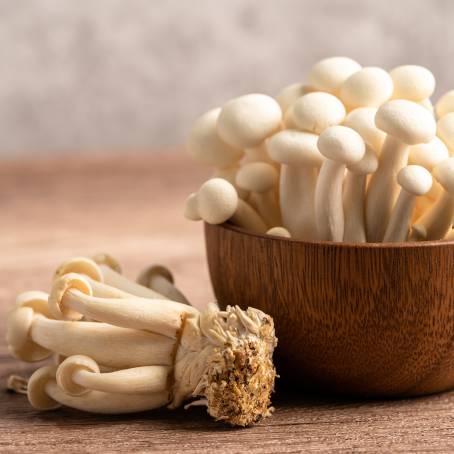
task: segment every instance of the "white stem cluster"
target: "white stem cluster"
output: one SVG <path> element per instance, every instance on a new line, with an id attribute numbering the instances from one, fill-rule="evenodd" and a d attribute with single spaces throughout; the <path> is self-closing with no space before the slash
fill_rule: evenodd
<path id="1" fill-rule="evenodd" d="M 193 132 L 188 143 L 190 153 L 195 142 L 200 143 L 199 154 L 206 157 L 226 155 L 225 160 L 236 150 L 235 172 L 223 186 L 211 179 L 187 199 L 185 213 L 186 218 L 216 224 L 228 222 L 251 232 L 265 234 L 278 230 L 287 232 L 286 237 L 308 241 L 329 241 L 355 243 L 374 242 L 395 242 L 444 239 L 454 221 L 454 174 L 449 160 L 454 150 L 454 89 L 442 96 L 434 109 L 430 100 L 435 88 L 435 78 L 428 69 L 417 65 L 402 65 L 387 71 L 377 67 L 364 67 L 348 57 L 331 57 L 318 62 L 309 70 L 308 81 L 288 85 L 273 99 L 265 95 L 248 95 L 237 98 L 219 107 L 219 121 L 211 123 L 210 135 L 225 146 L 221 149 L 204 147 L 202 135 L 196 140 Z M 423 178 L 411 182 L 409 190 L 400 184 L 398 177 L 401 171 L 410 178 Z M 428 190 L 428 174 L 408 166 L 419 166 L 431 173 L 433 179 Z M 347 130 L 352 130 L 361 138 L 362 144 Z M 251 158 L 251 149 L 261 150 Z M 197 121 L 196 126 L 205 118 L 206 114 Z"/>
<path id="2" fill-rule="evenodd" d="M 202 312 L 188 304 L 186 299 L 173 283 L 173 277 L 161 266 L 149 267 L 138 279 L 158 288 L 153 290 L 130 281 L 105 262 L 79 257 L 66 262 L 57 269 L 49 296 L 43 292 L 27 292 L 20 295 L 8 319 L 7 340 L 10 352 L 23 361 L 40 361 L 54 354 L 60 358 L 58 366 L 46 366 L 37 370 L 28 381 L 16 376 L 10 376 L 8 388 L 27 394 L 31 405 L 40 410 L 54 409 L 62 405 L 97 413 L 124 413 L 148 410 L 167 405 L 173 409 L 189 399 L 195 405 L 204 404 L 215 419 L 239 426 L 248 426 L 271 414 L 270 398 L 274 388 L 275 372 L 272 356 L 277 342 L 271 317 L 254 308 L 227 307 L 223 312 L 212 303 Z M 183 302 L 167 299 L 156 291 L 184 298 Z M 157 274 L 161 278 L 149 280 Z"/>

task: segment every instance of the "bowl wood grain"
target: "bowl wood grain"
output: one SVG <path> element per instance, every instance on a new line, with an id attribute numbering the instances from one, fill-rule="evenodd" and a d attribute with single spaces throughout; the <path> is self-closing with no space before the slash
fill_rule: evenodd
<path id="1" fill-rule="evenodd" d="M 227 224 L 218 226 L 205 224 L 205 235 L 208 265 L 215 294 L 221 307 L 228 305 L 253 306 L 273 315 L 279 340 L 277 359 L 280 374 L 330 392 L 370 397 L 421 395 L 454 388 L 454 242 L 431 242 L 388 244 L 354 244 L 301 241 L 250 233 Z"/>

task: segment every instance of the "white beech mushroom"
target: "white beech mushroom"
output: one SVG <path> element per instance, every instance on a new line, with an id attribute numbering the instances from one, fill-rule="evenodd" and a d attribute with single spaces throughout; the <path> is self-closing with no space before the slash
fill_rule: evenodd
<path id="1" fill-rule="evenodd" d="M 189 220 L 194 221 L 200 221 L 201 219 L 198 208 L 197 197 L 197 193 L 191 193 L 187 198 L 185 202 L 184 213 L 184 217 Z"/>
<path id="2" fill-rule="evenodd" d="M 220 224 L 229 221 L 236 225 L 258 233 L 265 233 L 267 229 L 265 222 L 257 212 L 247 203 L 238 197 L 237 192 L 232 184 L 223 179 L 213 178 L 204 183 L 199 189 L 197 193 L 197 205 L 199 217 L 209 224 Z"/>
<path id="3" fill-rule="evenodd" d="M 244 165 L 238 172 L 236 182 L 238 186 L 250 192 L 254 200 L 258 212 L 269 227 L 275 226 L 281 224 L 281 216 L 279 207 L 276 196 L 276 189 L 279 179 L 279 174 L 273 165 L 262 162 L 255 162 Z"/>
<path id="4" fill-rule="evenodd" d="M 430 98 L 435 89 L 435 79 L 431 71 L 424 67 L 417 65 L 400 65 L 389 72 L 393 82 L 394 89 L 392 97 L 395 99 L 405 99 L 416 102 L 420 102 Z"/>
<path id="5" fill-rule="evenodd" d="M 454 229 L 450 229 L 450 230 L 446 235 L 443 240 L 446 241 L 454 241 Z"/>
<path id="6" fill-rule="evenodd" d="M 274 99 L 269 96 L 261 94 L 250 94 L 235 98 L 229 101 L 222 107 L 217 123 L 217 129 L 220 136 L 224 141 L 234 147 L 241 149 L 257 147 L 269 136 L 278 130 L 281 124 L 282 118 L 282 112 L 280 106 Z"/>
<path id="7" fill-rule="evenodd" d="M 216 169 L 212 175 L 212 178 L 220 178 L 224 179 L 233 185 L 237 191 L 238 197 L 244 200 L 248 199 L 249 193 L 236 185 L 236 176 L 241 166 L 237 163 L 228 167 Z M 244 155 L 246 157 L 246 149 Z"/>
<path id="8" fill-rule="evenodd" d="M 287 238 L 291 238 L 291 235 L 289 231 L 283 227 L 278 226 L 270 229 L 266 232 L 267 235 L 278 236 Z"/>
<path id="9" fill-rule="evenodd" d="M 437 133 L 438 137 L 442 139 L 450 151 L 451 155 L 454 151 L 454 111 L 445 115 L 438 120 L 437 125 Z"/>
<path id="10" fill-rule="evenodd" d="M 413 211 L 415 207 L 417 197 L 424 195 L 429 191 L 432 185 L 432 178 L 430 172 L 422 166 L 414 165 L 410 165 L 405 167 L 398 173 L 397 178 L 398 184 L 402 187 L 394 207 L 383 239 L 384 242 L 401 242 L 406 240 L 408 235 Z"/>
<path id="11" fill-rule="evenodd" d="M 318 171 L 324 159 L 317 147 L 318 136 L 307 132 L 291 130 L 285 130 L 274 135 L 267 141 L 268 152 L 273 160 L 281 164 L 280 183 L 280 207 L 284 227 L 291 233 L 292 237 L 300 239 L 313 240 L 317 239 L 317 233 L 315 221 L 314 194 Z"/>
<path id="12" fill-rule="evenodd" d="M 361 68 L 360 64 L 353 60 L 347 57 L 330 57 L 318 61 L 311 69 L 309 73 L 309 84 L 319 91 L 327 92 L 336 95 L 338 95 L 341 85 L 353 74 L 360 70 Z"/>
<path id="13" fill-rule="evenodd" d="M 441 96 L 437 102 L 435 106 L 435 110 L 436 114 L 439 119 L 443 117 L 449 113 L 454 112 L 454 90 L 450 90 Z"/>
<path id="14" fill-rule="evenodd" d="M 156 264 L 148 267 L 140 273 L 136 282 L 145 287 L 147 287 L 155 291 L 171 300 L 185 304 L 190 304 L 188 300 L 180 290 L 175 285 L 173 275 L 169 269 L 162 265 L 156 265 Z"/>
<path id="15" fill-rule="evenodd" d="M 454 157 L 450 157 L 433 168 L 432 176 L 436 179 L 443 189 L 442 193 L 434 203 L 413 225 L 411 239 L 426 240 L 438 240 L 444 238 L 451 228 L 453 223 L 454 213 Z"/>
<path id="16" fill-rule="evenodd" d="M 382 240 L 389 221 L 390 214 L 398 193 L 398 187 L 396 179 L 397 173 L 408 163 L 409 146 L 429 142 L 435 137 L 436 124 L 433 117 L 426 109 L 415 103 L 405 100 L 392 100 L 380 106 L 375 117 L 376 126 L 387 134 L 386 138 L 381 150 L 378 169 L 372 176 L 369 183 L 366 200 L 366 224 L 368 241 L 377 242 Z"/>
<path id="17" fill-rule="evenodd" d="M 292 107 L 292 119 L 299 129 L 309 132 L 319 134 L 325 129 L 330 126 L 340 124 L 343 120 L 346 113 L 345 108 L 341 101 L 333 95 L 323 92 L 311 92 L 297 99 Z"/>
<path id="18" fill-rule="evenodd" d="M 345 178 L 343 192 L 344 216 L 345 220 L 344 237 L 344 242 L 357 242 L 362 243 L 367 241 L 365 221 L 365 200 L 367 180 L 368 175 L 374 173 L 378 166 L 378 160 L 374 150 L 366 145 L 366 150 L 365 154 L 361 160 L 349 166 Z"/>
<path id="19" fill-rule="evenodd" d="M 30 360 L 29 352 L 23 356 L 25 346 L 32 349 L 37 347 L 68 356 L 58 367 L 39 368 L 28 381 L 28 395 L 30 403 L 37 409 L 48 410 L 62 405 L 97 413 L 125 413 L 153 409 L 167 404 L 173 409 L 187 399 L 198 398 L 195 404 L 206 404 L 208 413 L 216 419 L 240 426 L 247 426 L 270 414 L 270 397 L 274 388 L 275 370 L 271 359 L 276 343 L 272 318 L 260 311 L 250 308 L 246 310 L 229 306 L 223 311 L 212 305 L 202 312 L 185 305 L 161 301 L 166 307 L 168 316 L 156 313 L 156 318 L 153 322 L 147 314 L 152 304 L 143 305 L 141 309 L 153 327 L 170 334 L 173 338 L 137 329 L 124 328 L 104 323 L 50 320 L 30 307 L 17 307 L 8 321 L 8 337 L 10 350 L 23 359 Z M 130 322 L 137 321 L 139 327 L 145 326 L 133 308 L 135 302 L 125 301 L 116 318 L 111 310 L 120 300 L 91 299 L 71 286 L 75 285 L 86 290 L 89 281 L 80 275 L 65 275 L 56 282 L 49 303 L 51 307 L 58 306 L 68 315 L 71 305 L 73 310 L 86 310 L 91 303 L 99 304 L 100 308 L 91 308 L 99 314 L 108 314 L 111 321 L 116 320 L 123 325 L 127 317 Z M 174 307 L 181 308 L 178 326 L 174 323 Z M 101 364 L 120 369 L 110 372 L 101 373 Z M 169 329 L 160 329 L 165 318 Z M 22 384 L 18 389 L 24 390 L 26 383 Z"/>
<path id="20" fill-rule="evenodd" d="M 311 86 L 305 85 L 301 83 L 294 83 L 283 88 L 278 94 L 275 98 L 281 108 L 282 113 L 285 114 L 295 101 L 300 97 L 306 94 L 317 90 Z"/>
<path id="21" fill-rule="evenodd" d="M 269 164 L 276 165 L 270 158 L 267 152 L 266 141 L 256 147 L 252 148 L 247 148 L 244 150 L 245 156 L 241 162 L 242 166 L 252 163 L 259 162 L 264 162 Z M 244 192 L 248 192 L 246 191 L 243 189 Z M 236 178 L 238 174 L 237 172 Z"/>
<path id="22" fill-rule="evenodd" d="M 352 110 L 359 107 L 378 107 L 392 97 L 393 89 L 393 83 L 390 75 L 384 69 L 377 67 L 365 67 L 351 75 L 348 79 L 346 79 L 340 88 L 340 98 L 348 110 Z"/>
<path id="23" fill-rule="evenodd" d="M 369 145 L 375 151 L 377 155 L 380 154 L 382 146 L 386 136 L 384 132 L 377 128 L 375 124 L 375 117 L 377 109 L 373 107 L 360 107 L 349 112 L 345 118 L 342 124 L 354 130 L 359 133 L 367 145 Z"/>
<path id="24" fill-rule="evenodd" d="M 92 291 L 95 296 L 106 297 L 121 298 L 131 296 L 136 296 L 155 299 L 166 299 L 168 298 L 149 288 L 142 286 L 120 274 L 111 267 L 103 263 L 97 263 L 92 259 L 84 257 L 75 257 L 65 262 L 58 267 L 55 273 L 55 278 L 58 278 L 65 274 L 72 273 L 78 273 L 84 275 L 89 280 Z"/>
<path id="25" fill-rule="evenodd" d="M 315 215 L 318 239 L 322 240 L 343 241 L 344 235 L 344 218 L 342 188 L 346 166 L 351 165 L 361 160 L 365 154 L 366 146 L 360 135 L 354 130 L 344 126 L 332 126 L 323 131 L 318 140 L 317 144 L 321 154 L 326 158 L 322 165 L 317 181 L 315 193 Z"/>

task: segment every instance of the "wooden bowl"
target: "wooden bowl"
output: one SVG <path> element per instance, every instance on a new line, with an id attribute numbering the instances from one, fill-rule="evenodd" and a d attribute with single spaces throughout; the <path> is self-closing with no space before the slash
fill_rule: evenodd
<path id="1" fill-rule="evenodd" d="M 301 383 L 314 385 L 325 391 L 351 395 L 373 397 L 421 395 L 454 388 L 454 242 L 442 242 L 355 244 L 304 241 L 254 234 L 226 224 L 220 226 L 205 224 L 205 234 L 208 264 L 215 294 L 221 307 L 228 305 L 253 306 L 273 315 L 279 340 L 277 355 L 278 372 Z"/>

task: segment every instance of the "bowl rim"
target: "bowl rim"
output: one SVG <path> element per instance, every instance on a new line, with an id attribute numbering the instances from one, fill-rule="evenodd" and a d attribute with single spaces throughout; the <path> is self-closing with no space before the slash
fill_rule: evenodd
<path id="1" fill-rule="evenodd" d="M 333 247 L 341 248 L 386 249 L 405 249 L 412 248 L 416 249 L 432 247 L 440 248 L 439 247 L 454 246 L 454 240 L 448 241 L 437 240 L 431 241 L 391 242 L 382 242 L 378 243 L 368 242 L 364 243 L 340 242 L 313 240 L 303 240 L 278 236 L 253 232 L 243 228 L 234 225 L 227 222 L 222 224 L 211 224 L 204 222 L 205 226 L 227 230 L 247 236 L 255 237 L 265 240 L 279 241 L 302 244 L 310 246 Z"/>

